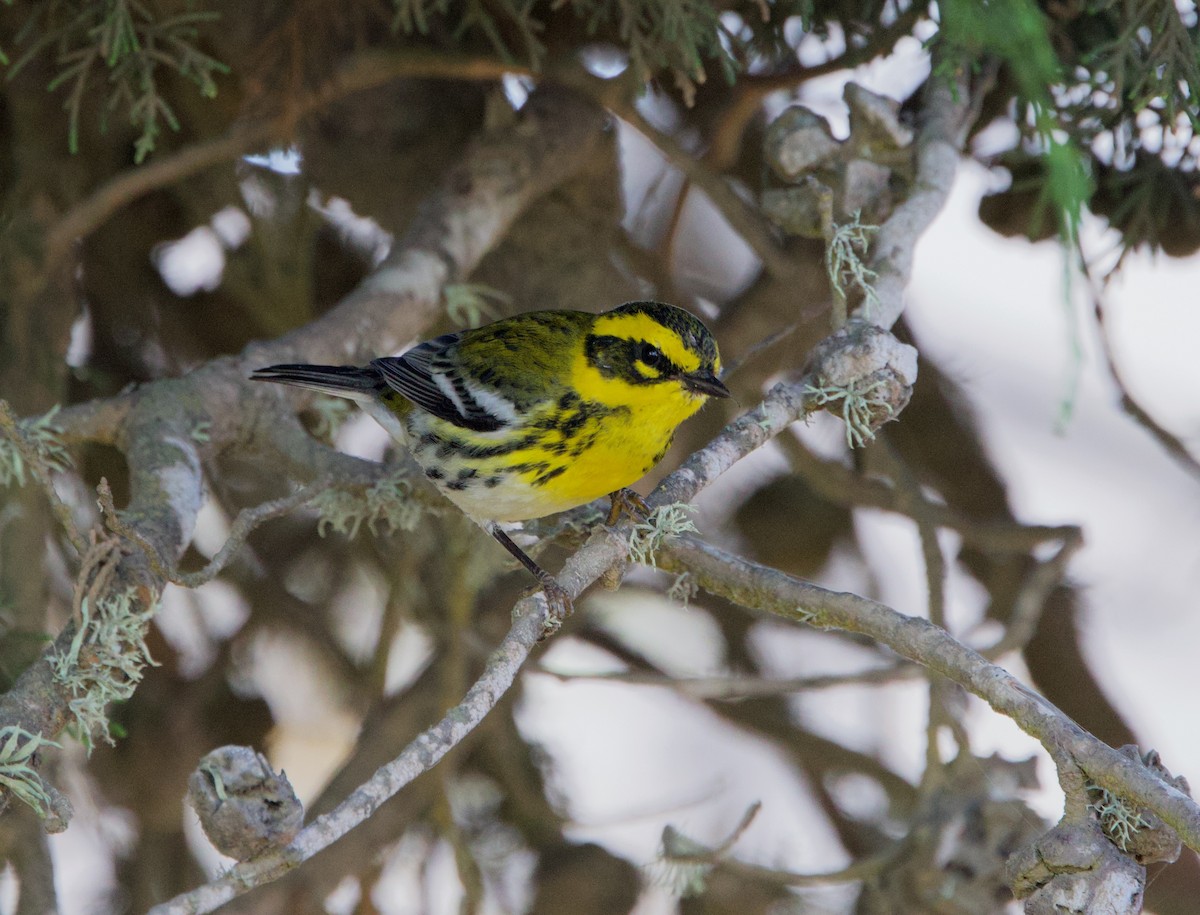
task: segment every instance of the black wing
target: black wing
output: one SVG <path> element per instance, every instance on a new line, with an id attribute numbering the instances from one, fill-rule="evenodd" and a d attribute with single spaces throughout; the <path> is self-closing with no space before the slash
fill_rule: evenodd
<path id="1" fill-rule="evenodd" d="M 490 410 L 477 399 L 462 376 L 452 352 L 462 335 L 456 333 L 445 335 L 421 344 L 397 357 L 385 357 L 371 361 L 371 366 L 379 372 L 388 385 L 418 406 L 438 417 L 461 427 L 478 432 L 496 431 L 508 425 L 508 421 Z"/>

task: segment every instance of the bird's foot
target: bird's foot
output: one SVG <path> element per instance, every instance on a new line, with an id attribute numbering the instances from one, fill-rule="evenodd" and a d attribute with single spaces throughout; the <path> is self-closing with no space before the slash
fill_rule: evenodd
<path id="1" fill-rule="evenodd" d="M 646 501 L 636 492 L 626 487 L 610 493 L 611 507 L 607 520 L 608 527 L 614 526 L 620 519 L 622 514 L 636 522 L 648 520 L 651 510 Z"/>
<path id="2" fill-rule="evenodd" d="M 543 641 L 556 633 L 561 627 L 563 622 L 573 611 L 573 600 L 568 591 L 563 587 L 551 575 L 541 580 L 540 588 L 543 592 L 547 603 L 547 614 L 538 642 Z"/>

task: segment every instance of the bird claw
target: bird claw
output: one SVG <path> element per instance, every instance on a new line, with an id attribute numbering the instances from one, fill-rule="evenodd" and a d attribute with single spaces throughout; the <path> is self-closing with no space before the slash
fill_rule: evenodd
<path id="1" fill-rule="evenodd" d="M 573 611 L 573 602 L 571 596 L 566 589 L 552 579 L 543 583 L 542 588 L 547 604 L 547 614 L 538 641 L 543 641 L 556 633 L 561 627 L 563 622 Z"/>
<path id="2" fill-rule="evenodd" d="M 548 577 L 536 585 L 532 585 L 521 592 L 522 599 L 542 591 L 547 604 L 547 614 L 538 641 L 544 641 L 558 631 L 567 617 L 573 613 L 573 601 L 571 595 L 552 577 Z"/>
<path id="3" fill-rule="evenodd" d="M 651 512 L 650 506 L 639 494 L 629 488 L 622 488 L 610 494 L 611 507 L 606 523 L 611 527 L 618 522 L 622 514 L 636 522 L 647 520 Z"/>

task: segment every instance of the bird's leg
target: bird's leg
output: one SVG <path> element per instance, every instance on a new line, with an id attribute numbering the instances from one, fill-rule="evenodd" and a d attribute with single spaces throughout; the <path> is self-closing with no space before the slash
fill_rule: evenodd
<path id="1" fill-rule="evenodd" d="M 557 631 L 565 618 L 573 612 L 573 604 L 571 596 L 554 577 L 543 569 L 531 558 L 495 523 L 488 523 L 484 527 L 495 539 L 531 573 L 538 579 L 546 598 L 548 606 L 548 616 L 538 641 L 543 640 Z"/>
<path id="2" fill-rule="evenodd" d="M 609 526 L 615 525 L 623 514 L 635 521 L 644 521 L 648 519 L 651 511 L 649 506 L 639 494 L 628 488 L 623 488 L 609 494 L 611 508 L 607 520 Z"/>

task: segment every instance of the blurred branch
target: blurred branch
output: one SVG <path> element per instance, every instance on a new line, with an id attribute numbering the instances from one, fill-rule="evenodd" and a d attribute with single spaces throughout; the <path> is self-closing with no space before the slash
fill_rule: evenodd
<path id="1" fill-rule="evenodd" d="M 128 608 L 133 615 L 150 613 L 168 578 L 164 571 L 174 566 L 188 545 L 204 496 L 203 461 L 238 447 L 260 456 L 271 451 L 274 430 L 296 422 L 283 395 L 248 381 L 249 370 L 274 362 L 346 360 L 395 349 L 402 340 L 413 338 L 441 312 L 442 287 L 468 274 L 528 205 L 581 168 L 601 138 L 604 116 L 585 100 L 561 89 L 535 91 L 511 127 L 483 131 L 428 199 L 429 204 L 378 270 L 324 317 L 271 343 L 250 345 L 240 356 L 213 360 L 184 377 L 159 380 L 120 395 L 112 400 L 65 413 L 64 436 L 70 439 L 74 420 L 121 448 L 129 469 L 131 502 L 118 514 L 108 513 L 138 547 L 125 556 L 111 586 L 137 604 Z M 0 726 L 13 725 L 48 738 L 60 731 L 73 695 L 51 676 L 48 663 L 30 664 L 0 701 Z M 74 627 L 69 625 L 43 654 L 44 660 L 70 647 Z M 101 430 L 95 419 L 100 415 L 121 425 Z M 284 453 L 276 457 L 284 467 L 292 464 Z"/>
<path id="2" fill-rule="evenodd" d="M 904 616 L 887 606 L 853 594 L 833 592 L 741 558 L 693 538 L 681 538 L 665 546 L 659 558 L 660 566 L 673 572 L 690 571 L 703 588 L 748 607 L 821 628 L 833 628 L 866 634 L 901 655 L 960 684 L 1042 743 L 1066 777 L 1075 769 L 1081 770 L 1090 781 L 1158 815 L 1189 847 L 1200 851 L 1200 807 L 1190 797 L 1092 736 L 1032 689 L 925 619 Z"/>
<path id="3" fill-rule="evenodd" d="M 712 699 L 703 700 L 722 721 L 756 739 L 764 739 L 777 745 L 796 768 L 798 777 L 806 779 L 816 796 L 816 800 L 847 849 L 861 852 L 875 850 L 887 839 L 876 825 L 858 818 L 847 817 L 833 800 L 827 783 L 834 777 L 847 773 L 861 774 L 879 785 L 887 796 L 891 815 L 900 818 L 908 817 L 915 808 L 915 787 L 871 754 L 850 749 L 836 741 L 820 736 L 796 721 L 789 703 L 770 696 L 757 696 L 743 702 L 724 702 Z M 573 632 L 572 636 L 607 653 L 636 673 L 666 679 L 668 674 L 641 652 L 623 642 L 613 634 L 592 625 Z M 918 665 L 901 662 L 916 672 L 923 671 Z"/>
<path id="4" fill-rule="evenodd" d="M 1004 635 L 990 647 L 982 649 L 981 653 L 990 660 L 994 660 L 1012 651 L 1022 650 L 1033 638 L 1044 609 L 1054 589 L 1062 585 L 1070 559 L 1083 544 L 1083 537 L 1079 529 L 1072 529 L 1063 539 L 1057 551 L 1049 559 L 1039 560 L 1031 556 L 1033 565 L 1013 602 L 1011 612 L 1006 620 Z"/>
<path id="5" fill-rule="evenodd" d="M 897 858 L 903 842 L 899 840 L 882 852 L 852 863 L 844 868 L 832 872 L 805 874 L 747 863 L 730 857 L 729 853 L 733 844 L 750 822 L 744 819 L 737 832 L 716 847 L 709 849 L 669 828 L 664 833 L 663 862 L 669 865 L 703 868 L 705 872 L 718 868 L 726 869 L 734 875 L 788 887 L 813 887 L 866 880 L 884 870 Z M 755 805 L 748 816 L 758 809 Z"/>
<path id="6" fill-rule="evenodd" d="M 514 612 L 514 623 L 498 648 L 492 653 L 484 670 L 461 701 L 451 708 L 437 723 L 423 732 L 397 756 L 351 793 L 341 804 L 305 827 L 287 847 L 237 865 L 213 882 L 153 908 L 150 915 L 193 915 L 210 911 L 252 888 L 272 882 L 329 845 L 371 816 L 382 804 L 419 775 L 431 768 L 452 748 L 468 735 L 507 691 L 542 632 L 546 607 L 541 594 L 520 602 Z"/>
<path id="7" fill-rule="evenodd" d="M 101 478 L 97 488 L 97 500 L 106 525 L 112 533 L 140 547 L 152 572 L 165 581 L 171 580 L 171 572 L 168 564 L 159 553 L 156 545 L 120 515 L 115 506 L 110 486 L 106 478 Z M 86 568 L 81 569 L 81 576 Z"/>
<path id="8" fill-rule="evenodd" d="M 892 481 L 900 510 L 915 522 L 920 541 L 925 570 L 929 619 L 936 625 L 946 628 L 945 610 L 946 606 L 945 583 L 947 573 L 945 560 L 938 538 L 938 523 L 930 510 L 931 504 L 924 496 L 918 481 L 893 447 L 885 440 L 879 439 L 871 450 L 870 458 L 879 462 Z"/>
<path id="9" fill-rule="evenodd" d="M 229 162 L 273 142 L 285 141 L 297 120 L 349 94 L 369 89 L 399 78 L 444 78 L 468 80 L 496 80 L 506 73 L 520 72 L 522 67 L 483 57 L 463 57 L 412 50 L 404 53 L 362 52 L 352 57 L 329 83 L 270 119 L 260 122 L 235 124 L 225 136 L 194 144 L 144 165 L 124 170 L 71 208 L 47 233 L 45 254 L 46 272 L 50 275 L 77 239 L 87 236 L 124 207 L 144 195 L 220 163 Z"/>
<path id="10" fill-rule="evenodd" d="M 835 461 L 826 461 L 819 458 L 792 436 L 780 440 L 791 463 L 811 487 L 823 497 L 838 504 L 876 508 L 908 515 L 895 488 L 884 481 L 865 477 Z M 1025 553 L 1043 543 L 1081 538 L 1080 528 L 1069 525 L 1031 525 L 976 522 L 942 503 L 925 500 L 921 508 L 938 526 L 953 530 L 962 536 L 965 541 L 985 550 L 998 553 Z"/>
<path id="11" fill-rule="evenodd" d="M 226 136 L 189 145 L 174 153 L 154 160 L 147 165 L 136 166 L 118 174 L 70 209 L 47 233 L 45 243 L 45 272 L 51 275 L 64 260 L 77 240 L 90 234 L 119 210 L 140 197 L 217 164 L 230 161 L 250 152 L 271 140 L 279 130 L 279 123 L 273 122 L 235 126 Z"/>
<path id="12" fill-rule="evenodd" d="M 70 446 L 91 442 L 104 445 L 116 446 L 120 431 L 127 419 L 135 399 L 130 391 L 110 398 L 69 405 L 61 409 L 56 417 L 61 430 L 61 441 Z"/>
<path id="13" fill-rule="evenodd" d="M 287 496 L 244 509 L 239 512 L 232 525 L 228 538 L 211 560 L 201 569 L 192 573 L 181 573 L 175 569 L 169 577 L 172 582 L 188 588 L 195 588 L 210 581 L 223 570 L 238 550 L 242 548 L 250 534 L 262 523 L 281 516 L 308 502 L 327 488 L 332 481 L 323 479 L 296 490 Z"/>
<path id="14" fill-rule="evenodd" d="M 1033 636 L 1050 593 L 1063 581 L 1070 558 L 1084 544 L 1081 529 L 1072 525 L 1049 526 L 974 522 L 943 503 L 930 500 L 922 493 L 919 482 L 903 471 L 897 455 L 876 447 L 871 456 L 885 460 L 883 469 L 892 479 L 892 483 L 868 478 L 836 462 L 820 460 L 795 438 L 788 436 L 780 440 L 797 470 L 820 495 L 836 503 L 898 512 L 913 519 L 921 532 L 922 549 L 927 555 L 927 577 L 930 557 L 944 565 L 936 540 L 936 529 L 945 528 L 959 533 L 965 542 L 992 553 L 1027 553 L 1031 567 L 1017 593 L 1003 635 L 990 646 L 977 649 L 991 661 L 1024 647 Z M 1057 549 L 1048 559 L 1037 560 L 1034 549 L 1057 541 Z M 934 613 L 931 605 L 931 620 L 940 624 Z M 930 580 L 930 589 L 941 587 Z"/>
<path id="15" fill-rule="evenodd" d="M 690 183 L 704 192 L 729 224 L 746 242 L 774 278 L 786 281 L 796 269 L 777 241 L 771 228 L 759 210 L 740 195 L 729 181 L 687 150 L 673 137 L 658 130 L 645 119 L 631 102 L 608 88 L 607 84 L 599 83 L 599 87 L 593 89 L 593 96 L 653 143 L 674 167 L 678 168 Z M 686 183 L 680 194 L 686 193 Z"/>
<path id="16" fill-rule="evenodd" d="M 748 74 L 741 77 L 734 88 L 734 99 L 713 127 L 710 147 L 704 159 L 715 170 L 720 172 L 732 165 L 737 157 L 747 125 L 761 112 L 763 103 L 769 95 L 781 91 L 793 90 L 809 80 L 831 73 L 855 68 L 861 64 L 881 56 L 895 46 L 896 42 L 912 33 L 914 26 L 926 15 L 927 7 L 913 2 L 892 24 L 875 32 L 861 45 L 849 48 L 842 54 L 821 63 L 806 67 L 796 62 L 780 72 L 764 74 Z"/>
<path id="17" fill-rule="evenodd" d="M 562 682 L 605 682 L 664 687 L 696 700 L 734 702 L 747 699 L 834 688 L 850 685 L 885 685 L 901 680 L 917 679 L 927 674 L 919 665 L 904 663 L 852 673 L 790 678 L 738 676 L 675 677 L 667 674 L 632 671 L 597 673 L 573 673 L 535 665 L 531 670 L 554 678 Z"/>
<path id="18" fill-rule="evenodd" d="M 19 808 L 6 818 L 0 832 L 0 859 L 10 861 L 19 886 L 14 915 L 52 915 L 58 911 L 55 883 L 54 864 L 45 832 L 37 816 L 29 809 Z"/>
<path id="19" fill-rule="evenodd" d="M 1194 477 L 1200 478 L 1200 463 L 1190 452 L 1184 442 L 1156 421 L 1153 417 L 1132 395 L 1118 364 L 1108 319 L 1108 311 L 1101 288 L 1089 268 L 1081 250 L 1079 250 L 1079 264 L 1085 280 L 1085 286 L 1092 301 L 1093 310 L 1098 327 L 1102 353 L 1110 375 L 1118 390 L 1122 409 L 1137 423 L 1186 471 Z"/>

